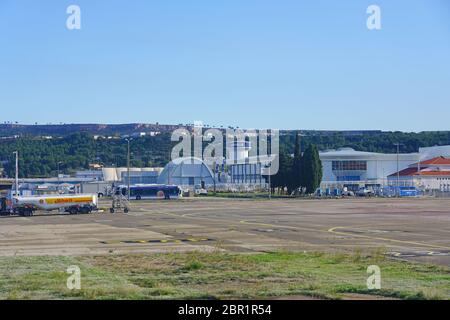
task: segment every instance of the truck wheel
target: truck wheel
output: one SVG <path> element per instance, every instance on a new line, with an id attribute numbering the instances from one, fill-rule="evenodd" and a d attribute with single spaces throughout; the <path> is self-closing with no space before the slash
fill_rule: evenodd
<path id="1" fill-rule="evenodd" d="M 136 195 L 136 200 L 140 201 L 142 198 L 139 194 L 137 197 Z"/>
<path id="2" fill-rule="evenodd" d="M 114 208 L 110 208 L 110 213 L 114 214 L 113 213 L 115 212 Z"/>
<path id="3" fill-rule="evenodd" d="M 127 209 L 126 207 L 124 210 L 124 213 L 128 213 L 129 211 L 128 207 Z"/>

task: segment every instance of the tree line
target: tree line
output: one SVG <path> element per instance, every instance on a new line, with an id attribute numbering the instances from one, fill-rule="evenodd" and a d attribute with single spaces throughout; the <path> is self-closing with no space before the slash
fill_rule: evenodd
<path id="1" fill-rule="evenodd" d="M 76 133 L 61 138 L 45 139 L 27 136 L 9 140 L 0 141 L 0 167 L 3 167 L 6 176 L 13 177 L 15 169 L 14 151 L 19 151 L 19 158 L 20 176 L 31 178 L 56 176 L 58 168 L 60 173 L 71 174 L 78 170 L 89 169 L 89 165 L 96 163 L 109 167 L 122 167 L 127 165 L 127 142 L 123 139 L 118 138 L 114 139 L 101 138 L 95 139 L 93 135 L 85 133 Z M 131 161 L 131 167 L 160 167 L 166 164 L 170 156 L 171 147 L 170 134 L 162 134 L 155 136 L 147 136 L 134 139 L 130 141 Z"/>
<path id="2" fill-rule="evenodd" d="M 307 145 L 304 152 L 301 151 L 300 135 L 297 133 L 295 140 L 295 146 L 293 155 L 287 151 L 285 147 L 281 147 L 279 155 L 279 169 L 276 175 L 271 178 L 271 191 L 273 194 L 276 190 L 279 194 L 298 194 L 302 193 L 311 194 L 319 187 L 322 179 L 322 165 L 319 155 L 319 151 L 316 145 L 312 144 Z"/>
<path id="3" fill-rule="evenodd" d="M 30 135 L 14 139 L 0 139 L 0 169 L 3 168 L 6 175 L 10 177 L 14 176 L 14 159 L 13 152 L 18 150 L 20 155 L 20 176 L 25 177 L 46 177 L 55 176 L 59 168 L 61 173 L 71 174 L 78 170 L 88 169 L 90 163 L 97 163 L 107 166 L 127 166 L 127 144 L 124 139 L 116 138 L 112 139 L 102 138 L 95 139 L 93 135 L 88 133 L 74 133 L 51 139 L 40 138 Z M 382 132 L 378 134 L 368 134 L 346 135 L 342 133 L 324 134 L 320 133 L 302 136 L 297 142 L 298 132 L 290 131 L 280 137 L 280 163 L 284 163 L 288 166 L 294 166 L 299 173 L 301 162 L 297 153 L 296 147 L 306 155 L 310 154 L 309 147 L 321 150 L 351 147 L 360 151 L 392 153 L 396 152 L 395 142 L 401 144 L 400 153 L 417 152 L 420 147 L 439 145 L 450 145 L 450 131 L 412 133 L 396 132 Z M 161 167 L 167 164 L 170 159 L 171 148 L 174 144 L 170 139 L 170 133 L 163 133 L 156 136 L 147 136 L 136 138 L 131 141 L 131 165 L 135 167 Z M 289 185 L 285 186 L 293 190 L 295 186 Z"/>

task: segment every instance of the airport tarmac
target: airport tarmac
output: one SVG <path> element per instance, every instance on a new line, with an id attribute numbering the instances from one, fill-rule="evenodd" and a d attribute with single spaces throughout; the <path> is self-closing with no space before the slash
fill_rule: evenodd
<path id="1" fill-rule="evenodd" d="M 363 198 L 323 200 L 274 199 L 270 200 L 197 198 L 184 200 L 134 201 L 129 214 L 105 212 L 87 215 L 41 214 L 31 217 L 0 217 L 0 256 L 27 255 L 81 255 L 144 252 L 168 252 L 200 250 L 204 251 L 223 250 L 234 252 L 267 252 L 277 250 L 310 251 L 359 251 L 363 253 L 379 250 L 393 258 L 440 264 L 450 266 L 450 199 L 367 199 Z M 107 207 L 110 202 L 103 202 L 101 206 Z"/>

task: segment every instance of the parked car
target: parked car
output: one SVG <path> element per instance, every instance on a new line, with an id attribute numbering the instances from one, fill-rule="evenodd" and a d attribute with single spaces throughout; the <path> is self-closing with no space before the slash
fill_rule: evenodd
<path id="1" fill-rule="evenodd" d="M 375 195 L 374 191 L 370 189 L 366 188 L 360 188 L 357 193 L 358 196 L 363 197 L 370 197 Z"/>
<path id="2" fill-rule="evenodd" d="M 342 196 L 345 197 L 354 197 L 355 195 L 356 194 L 352 191 L 350 190 L 346 190 L 342 192 Z"/>
<path id="3" fill-rule="evenodd" d="M 201 196 L 205 196 L 208 195 L 208 191 L 200 185 L 196 185 L 194 189 L 195 195 Z"/>

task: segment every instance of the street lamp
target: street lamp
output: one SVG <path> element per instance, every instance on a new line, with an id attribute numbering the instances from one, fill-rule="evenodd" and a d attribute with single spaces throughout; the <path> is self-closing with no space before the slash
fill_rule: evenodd
<path id="1" fill-rule="evenodd" d="M 60 165 L 64 163 L 60 161 L 58 162 L 57 163 L 57 172 L 58 184 L 60 180 Z"/>
<path id="2" fill-rule="evenodd" d="M 15 196 L 19 196 L 19 153 L 20 152 L 16 151 L 12 153 L 15 155 Z"/>
<path id="3" fill-rule="evenodd" d="M 400 194 L 400 179 L 399 162 L 399 155 L 400 145 L 402 145 L 404 144 L 396 143 L 393 145 L 397 147 L 397 195 L 399 198 Z"/>
<path id="4" fill-rule="evenodd" d="M 131 183 L 130 176 L 130 141 L 133 139 L 128 138 L 124 140 L 128 141 L 127 142 L 127 181 L 128 186 L 127 196 L 128 202 L 130 199 L 130 187 Z"/>
<path id="5" fill-rule="evenodd" d="M 270 169 L 271 171 L 271 164 L 269 161 L 269 163 L 265 165 L 265 168 L 269 169 L 268 170 L 268 176 L 269 192 L 269 201 L 271 198 L 271 174 Z"/>
<path id="6" fill-rule="evenodd" d="M 57 164 L 57 178 L 58 190 L 57 190 L 59 194 L 60 190 L 60 165 L 64 162 L 58 161 Z"/>

